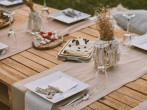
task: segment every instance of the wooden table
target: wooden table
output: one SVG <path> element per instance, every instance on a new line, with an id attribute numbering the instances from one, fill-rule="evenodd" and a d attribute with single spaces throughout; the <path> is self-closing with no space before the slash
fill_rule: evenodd
<path id="1" fill-rule="evenodd" d="M 10 57 L 0 61 L 0 110 L 11 110 L 12 104 L 11 89 L 11 85 L 14 83 L 33 75 L 43 71 L 54 67 L 55 66 L 64 62 L 60 61 L 56 59 L 56 56 L 58 52 L 62 47 L 68 39 L 74 38 L 78 36 L 82 36 L 83 37 L 94 41 L 99 34 L 96 29 L 94 25 L 85 28 L 71 34 L 65 36 L 64 39 L 64 43 L 60 46 L 50 50 L 42 51 L 36 50 L 33 48 L 27 49 L 27 50 Z M 138 105 L 140 103 L 145 100 L 147 100 L 147 74 L 145 74 L 145 75 L 138 79 L 134 81 L 129 83 L 117 90 L 100 99 L 86 107 L 82 110 L 111 110 L 115 109 L 122 110 L 129 110 L 134 107 Z M 15 21 L 13 25 L 16 25 L 27 20 L 25 15 L 28 14 L 28 9 L 27 7 L 23 7 L 19 9 L 16 9 L 16 14 Z M 116 30 L 118 31 L 115 31 L 116 36 L 122 37 L 124 33 L 124 31 L 120 30 Z M 50 12 L 52 12 L 57 11 L 54 9 L 50 8 Z M 43 7 L 39 5 L 35 5 L 38 7 L 39 10 Z"/>

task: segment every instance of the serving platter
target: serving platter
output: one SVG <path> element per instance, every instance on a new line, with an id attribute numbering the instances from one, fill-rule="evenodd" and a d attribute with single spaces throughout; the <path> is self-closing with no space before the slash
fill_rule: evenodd
<path id="1" fill-rule="evenodd" d="M 34 81 L 27 84 L 24 86 L 26 87 L 31 91 L 45 99 L 53 103 L 56 103 L 69 97 L 84 90 L 89 87 L 89 85 L 82 82 L 64 73 L 60 71 L 58 71 L 56 72 L 51 74 L 47 76 L 46 76 Z M 60 93 L 56 95 L 51 99 L 47 98 L 46 95 L 42 94 L 36 92 L 36 89 L 37 87 L 44 88 L 51 84 L 52 84 L 56 81 L 60 80 L 61 78 L 68 79 L 74 82 L 75 83 L 77 83 L 76 86 L 75 86 L 68 90 L 62 93 Z M 64 82 L 60 84 L 60 86 L 65 87 L 66 87 L 66 84 L 68 83 Z"/>
<path id="2" fill-rule="evenodd" d="M 59 11 L 56 12 L 48 15 L 49 18 L 52 18 L 57 20 L 68 24 L 75 23 L 76 22 L 90 17 L 91 15 L 78 11 L 71 8 L 69 8 Z M 72 16 L 72 13 L 71 16 L 66 15 L 68 14 L 64 14 L 68 12 L 73 12 L 75 16 Z"/>

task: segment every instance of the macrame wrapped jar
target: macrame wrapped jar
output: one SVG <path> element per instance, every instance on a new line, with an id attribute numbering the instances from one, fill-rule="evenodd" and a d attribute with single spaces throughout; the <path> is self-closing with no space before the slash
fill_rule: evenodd
<path id="1" fill-rule="evenodd" d="M 95 63 L 95 67 L 98 69 L 104 70 L 108 68 L 116 65 L 120 58 L 119 44 L 117 40 L 116 39 L 108 41 L 104 41 L 99 39 L 98 38 L 94 44 L 93 58 Z"/>
<path id="2" fill-rule="evenodd" d="M 114 30 L 113 25 L 112 18 L 109 12 L 109 8 L 105 7 L 101 7 L 103 8 L 98 8 L 96 11 L 96 25 L 98 32 L 99 30 L 100 35 L 99 39 L 98 37 L 95 43 L 94 42 L 93 57 L 95 63 L 95 67 L 99 70 L 101 70 L 105 72 L 106 72 L 107 67 L 108 68 L 116 65 L 120 58 L 119 44 L 117 40 L 114 36 Z"/>

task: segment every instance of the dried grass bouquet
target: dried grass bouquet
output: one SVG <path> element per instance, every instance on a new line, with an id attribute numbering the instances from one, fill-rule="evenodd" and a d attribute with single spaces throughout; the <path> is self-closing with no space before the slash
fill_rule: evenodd
<path id="1" fill-rule="evenodd" d="M 100 40 L 109 41 L 114 39 L 114 28 L 112 22 L 112 18 L 110 14 L 110 8 L 107 6 L 103 7 L 105 6 L 97 8 L 95 12 L 96 18 L 96 27 L 100 34 Z"/>

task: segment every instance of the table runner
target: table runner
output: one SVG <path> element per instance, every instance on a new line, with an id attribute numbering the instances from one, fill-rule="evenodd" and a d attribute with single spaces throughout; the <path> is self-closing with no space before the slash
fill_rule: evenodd
<path id="1" fill-rule="evenodd" d="M 94 89 L 94 92 L 90 99 L 86 101 L 81 103 L 75 107 L 68 106 L 66 109 L 65 107 L 64 110 L 77 110 L 81 109 L 86 106 L 97 100 L 113 91 L 119 88 L 125 84 L 138 78 L 147 73 L 147 63 L 146 58 L 147 60 L 147 56 L 146 52 L 139 50 L 141 49 L 133 48 L 131 51 L 131 55 L 127 52 L 129 52 L 129 49 L 122 45 L 121 46 L 121 59 L 119 62 L 117 67 L 111 68 L 108 72 L 108 77 L 107 88 L 102 90 L 103 89 Z M 23 80 L 14 84 L 12 88 L 13 110 L 24 110 L 24 97 L 25 93 L 27 90 L 24 86 L 24 85 L 37 79 L 50 74 L 57 71 L 62 71 L 67 74 L 84 82 L 89 84 L 91 88 L 95 87 L 98 84 L 103 84 L 105 83 L 101 80 L 98 80 L 96 84 L 94 80 L 93 80 L 95 76 L 96 70 L 94 67 L 94 63 L 93 62 L 87 63 L 73 63 L 68 62 L 58 65 L 51 69 L 45 71 L 33 76 Z M 59 105 L 63 104 L 66 100 L 65 100 L 58 103 L 53 106 L 53 110 L 63 109 L 63 108 L 59 108 L 58 109 Z M 19 102 L 19 106 L 18 104 Z"/>
<path id="2" fill-rule="evenodd" d="M 61 35 L 65 35 L 76 31 L 89 26 L 95 23 L 93 20 L 94 19 L 87 19 L 77 23 L 71 24 L 70 25 L 68 24 L 63 23 L 52 19 L 48 20 L 50 19 L 43 19 L 42 27 L 44 27 L 45 31 L 51 31 L 55 30 L 56 31 Z M 4 59 L 5 58 L 9 57 L 20 52 L 32 47 L 32 41 L 33 35 L 31 35 L 27 33 L 26 34 L 27 28 L 27 22 L 26 22 L 27 20 L 21 24 L 15 26 L 14 24 L 13 29 L 15 30 L 17 41 L 17 50 L 15 51 L 8 51 L 4 54 L 0 56 L 0 60 Z M 5 29 L 0 30 L 0 42 L 5 43 L 3 44 L 9 45 L 7 39 L 7 34 L 9 29 L 7 28 Z M 26 15 L 26 18 L 24 19 L 27 19 L 27 17 L 26 13 L 23 13 L 23 17 L 24 16 Z M 18 13 L 16 17 L 19 16 Z"/>
<path id="3" fill-rule="evenodd" d="M 147 110 L 147 100 L 145 101 L 144 101 L 134 108 L 130 110 Z"/>
<path id="4" fill-rule="evenodd" d="M 50 102 L 45 100 L 41 97 L 34 93 L 30 91 L 28 91 L 27 93 L 26 91 L 25 98 L 25 110 L 51 110 L 53 106 L 53 103 Z"/>

